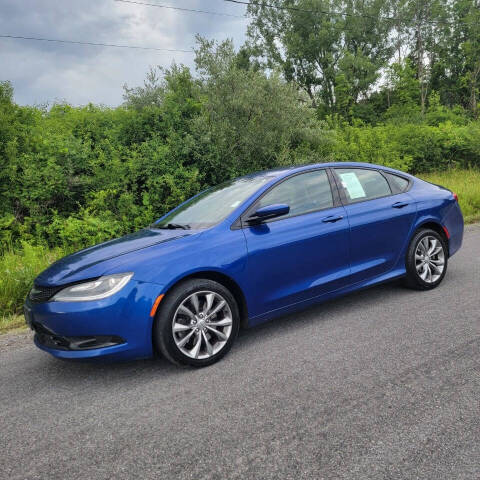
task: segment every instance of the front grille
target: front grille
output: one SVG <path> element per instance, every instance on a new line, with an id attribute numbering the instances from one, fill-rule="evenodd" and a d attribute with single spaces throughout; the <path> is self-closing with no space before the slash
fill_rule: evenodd
<path id="1" fill-rule="evenodd" d="M 29 299 L 34 303 L 40 303 L 48 301 L 52 297 L 65 286 L 50 287 L 46 287 L 38 286 L 34 285 L 30 291 L 29 295 Z"/>
<path id="2" fill-rule="evenodd" d="M 82 336 L 76 337 L 69 337 L 58 335 L 51 331 L 41 324 L 37 322 L 33 322 L 32 327 L 35 333 L 35 337 L 40 344 L 46 347 L 58 350 L 75 351 L 88 350 L 109 347 L 125 343 L 124 339 L 118 336 L 112 335 Z"/>

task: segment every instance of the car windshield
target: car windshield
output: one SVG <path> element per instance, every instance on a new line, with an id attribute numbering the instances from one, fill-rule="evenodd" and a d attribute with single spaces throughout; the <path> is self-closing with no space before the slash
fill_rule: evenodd
<path id="1" fill-rule="evenodd" d="M 183 205 L 164 217 L 162 220 L 152 225 L 153 228 L 177 229 L 197 229 L 208 228 L 220 222 L 224 219 L 269 179 L 267 176 L 256 176 L 254 177 L 248 177 L 232 180 L 211 188 L 188 201 Z"/>

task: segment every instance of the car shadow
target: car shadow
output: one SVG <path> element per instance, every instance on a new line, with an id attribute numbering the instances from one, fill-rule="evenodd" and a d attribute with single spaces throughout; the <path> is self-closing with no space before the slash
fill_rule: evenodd
<path id="1" fill-rule="evenodd" d="M 271 320 L 256 326 L 249 328 L 240 331 L 236 344 L 236 351 L 239 347 L 248 349 L 250 344 L 257 342 L 259 337 L 263 335 L 267 336 L 274 331 L 282 330 L 282 334 L 287 334 L 291 330 L 298 330 L 299 328 L 306 327 L 313 323 L 325 321 L 326 319 L 333 320 L 354 307 L 361 309 L 363 307 L 380 300 L 384 301 L 387 297 L 395 297 L 411 294 L 416 292 L 403 287 L 400 280 L 395 280 L 390 282 L 343 295 L 299 310 L 297 312 L 279 316 Z"/>

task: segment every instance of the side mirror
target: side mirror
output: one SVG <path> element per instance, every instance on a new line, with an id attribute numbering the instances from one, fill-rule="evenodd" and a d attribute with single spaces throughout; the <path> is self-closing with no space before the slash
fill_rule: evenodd
<path id="1" fill-rule="evenodd" d="M 272 204 L 274 205 L 269 205 L 260 208 L 247 218 L 247 222 L 251 224 L 257 223 L 261 223 L 262 221 L 282 216 L 288 214 L 290 210 L 289 206 L 285 204 Z"/>

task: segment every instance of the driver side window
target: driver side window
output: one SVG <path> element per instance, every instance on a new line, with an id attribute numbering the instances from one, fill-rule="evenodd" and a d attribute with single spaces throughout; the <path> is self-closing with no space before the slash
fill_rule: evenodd
<path id="1" fill-rule="evenodd" d="M 285 218 L 333 207 L 333 199 L 329 180 L 325 170 L 317 170 L 296 175 L 285 180 L 276 186 L 260 199 L 256 208 L 260 208 L 268 205 L 277 204 L 287 204 L 290 208 L 289 214 L 277 218 Z"/>

